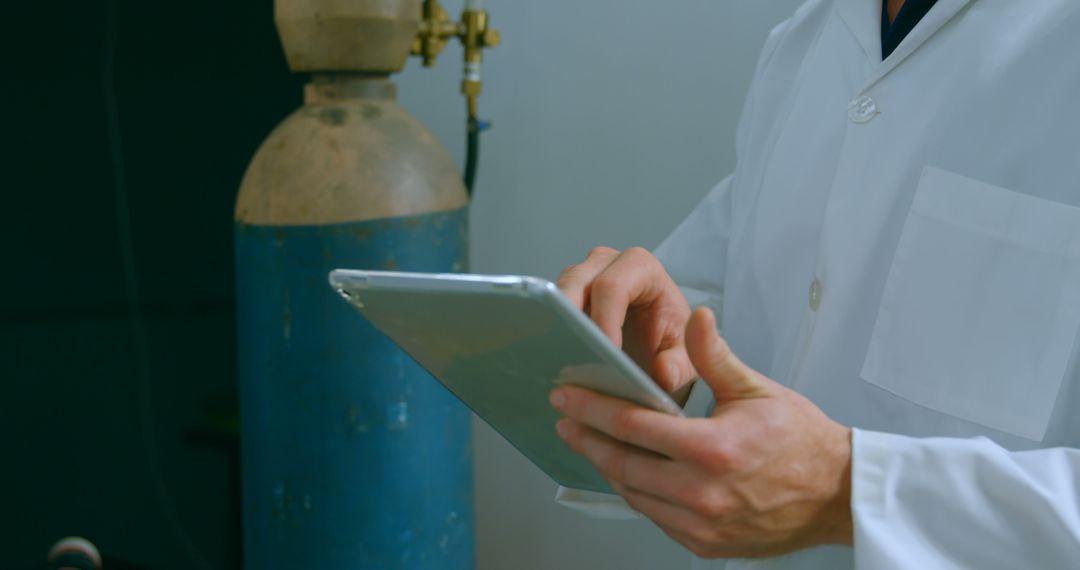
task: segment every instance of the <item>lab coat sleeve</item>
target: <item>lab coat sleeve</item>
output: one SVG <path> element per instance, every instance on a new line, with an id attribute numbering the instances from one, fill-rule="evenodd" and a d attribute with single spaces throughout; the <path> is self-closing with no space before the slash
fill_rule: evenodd
<path id="1" fill-rule="evenodd" d="M 916 438 L 859 430 L 853 432 L 852 502 L 856 567 L 862 569 L 923 568 L 977 568 L 986 570 L 1024 568 L 1075 568 L 1080 560 L 1080 450 L 1062 448 L 1010 453 L 987 439 Z"/>

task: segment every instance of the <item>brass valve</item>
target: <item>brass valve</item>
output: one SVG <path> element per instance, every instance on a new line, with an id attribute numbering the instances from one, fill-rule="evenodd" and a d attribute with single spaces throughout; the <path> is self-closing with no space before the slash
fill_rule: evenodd
<path id="1" fill-rule="evenodd" d="M 413 45 L 412 54 L 423 58 L 423 66 L 428 67 L 433 66 L 449 39 L 461 36 L 463 30 L 461 25 L 451 19 L 449 15 L 437 0 L 426 0 L 423 4 L 423 18 L 420 22 L 416 38 Z"/>
<path id="2" fill-rule="evenodd" d="M 426 67 L 434 65 L 445 46 L 453 38 L 459 38 L 464 48 L 464 77 L 461 87 L 461 93 L 467 97 L 469 118 L 477 117 L 476 100 L 481 91 L 481 66 L 483 49 L 498 47 L 501 40 L 498 31 L 489 25 L 488 12 L 481 10 L 465 10 L 462 14 L 460 22 L 454 22 L 438 0 L 425 0 L 423 6 L 423 16 L 411 54 L 421 56 Z"/>

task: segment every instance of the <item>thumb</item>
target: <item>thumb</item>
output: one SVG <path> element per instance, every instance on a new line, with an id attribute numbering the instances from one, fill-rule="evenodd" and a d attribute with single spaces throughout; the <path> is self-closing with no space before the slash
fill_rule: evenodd
<path id="1" fill-rule="evenodd" d="M 700 307 L 692 313 L 686 329 L 685 342 L 690 359 L 698 373 L 710 387 L 718 405 L 731 400 L 765 397 L 769 394 L 767 380 L 736 357 L 727 343 L 719 334 L 716 327 L 716 320 L 712 311 L 706 307 Z"/>

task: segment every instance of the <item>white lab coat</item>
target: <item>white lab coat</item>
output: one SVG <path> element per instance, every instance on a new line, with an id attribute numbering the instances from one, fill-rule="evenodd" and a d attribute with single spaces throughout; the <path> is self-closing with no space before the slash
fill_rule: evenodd
<path id="1" fill-rule="evenodd" d="M 1080 348 L 1080 0 L 941 0 L 884 63 L 880 52 L 880 0 L 811 0 L 768 37 L 737 133 L 738 160 L 735 172 L 718 186 L 658 249 L 657 254 L 694 302 L 722 308 L 721 329 L 734 350 L 747 364 L 808 396 L 833 419 L 854 427 L 853 478 L 854 547 L 818 548 L 775 559 L 729 562 L 728 568 L 870 569 L 907 568 L 1079 568 L 1080 552 Z M 698 562 L 700 568 L 721 567 L 722 563 Z"/>

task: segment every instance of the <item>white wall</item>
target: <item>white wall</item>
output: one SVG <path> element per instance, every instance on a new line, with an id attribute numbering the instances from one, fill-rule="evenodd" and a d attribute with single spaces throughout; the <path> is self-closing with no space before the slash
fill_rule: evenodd
<path id="1" fill-rule="evenodd" d="M 714 184 L 733 168 L 734 128 L 762 44 L 769 29 L 792 12 L 802 0 L 666 0 L 517 1 L 491 0 L 488 5 L 495 25 L 503 34 L 504 44 L 487 55 L 481 115 L 495 124 L 484 134 L 477 190 L 472 212 L 472 270 L 487 273 L 523 273 L 553 278 L 568 264 L 579 261 L 593 245 L 654 247 Z M 554 483 L 479 421 L 475 433 L 479 570 L 626 569 L 688 568 L 689 556 L 647 521 L 611 523 L 588 520 L 553 503 Z M 457 92 L 460 75 L 460 48 L 449 48 L 435 69 L 425 70 L 414 61 L 399 80 L 401 102 L 427 124 L 460 162 L 463 157 L 463 102 Z M 461 3 L 450 2 L 455 13 Z"/>

